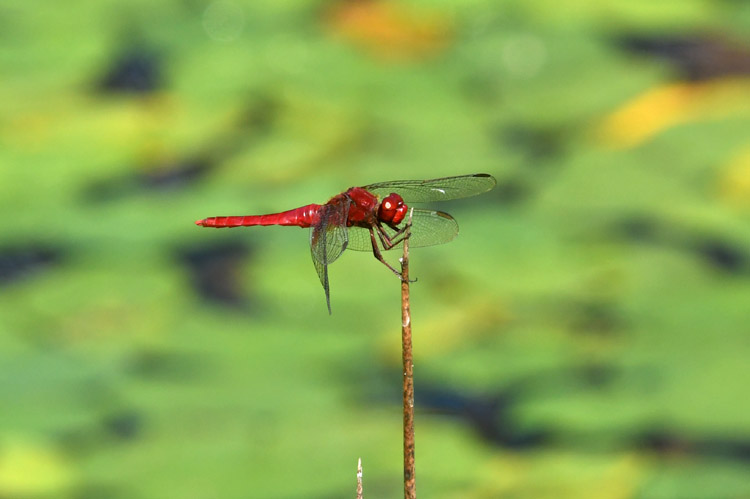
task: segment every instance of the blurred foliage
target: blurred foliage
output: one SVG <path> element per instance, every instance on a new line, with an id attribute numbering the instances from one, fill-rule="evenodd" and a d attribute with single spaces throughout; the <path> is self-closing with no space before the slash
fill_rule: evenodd
<path id="1" fill-rule="evenodd" d="M 450 245 L 414 251 L 412 258 L 417 408 L 417 482 L 420 496 L 435 498 L 544 497 L 745 497 L 750 495 L 750 403 L 747 396 L 750 310 L 750 4 L 739 1 L 431 1 L 77 1 L 67 6 L 11 0 L 0 5 L 0 234 L 0 497 L 28 498 L 243 497 L 349 497 L 354 494 L 357 457 L 363 457 L 365 497 L 397 497 L 401 491 L 400 326 L 398 280 L 370 256 L 348 252 L 331 267 L 332 318 L 309 258 L 307 233 L 291 227 L 204 231 L 191 223 L 206 216 L 267 213 L 323 201 L 351 186 L 379 181 L 487 172 L 498 178 L 498 188 L 486 195 L 440 206 L 458 218 L 462 235 Z"/>

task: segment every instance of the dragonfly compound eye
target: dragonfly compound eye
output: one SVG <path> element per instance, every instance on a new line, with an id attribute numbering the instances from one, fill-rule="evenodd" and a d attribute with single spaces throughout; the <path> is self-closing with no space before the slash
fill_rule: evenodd
<path id="1" fill-rule="evenodd" d="M 392 193 L 383 199 L 378 210 L 378 218 L 384 222 L 395 225 L 401 222 L 404 218 L 408 209 L 406 205 L 405 205 L 401 196 L 395 193 Z"/>

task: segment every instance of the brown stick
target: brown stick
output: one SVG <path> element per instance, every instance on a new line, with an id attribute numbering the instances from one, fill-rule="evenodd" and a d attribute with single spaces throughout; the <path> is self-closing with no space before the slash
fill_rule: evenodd
<path id="1" fill-rule="evenodd" d="M 412 340 L 409 294 L 408 251 L 412 216 L 410 212 L 407 232 L 403 247 L 403 256 L 401 260 L 402 327 L 402 347 L 403 377 L 403 434 L 404 456 L 404 499 L 416 499 L 415 476 L 415 449 L 414 426 L 414 399 Z"/>
<path id="2" fill-rule="evenodd" d="M 357 476 L 357 490 L 356 488 L 357 499 L 363 499 L 363 495 L 362 474 L 363 476 L 361 458 L 358 459 Z"/>

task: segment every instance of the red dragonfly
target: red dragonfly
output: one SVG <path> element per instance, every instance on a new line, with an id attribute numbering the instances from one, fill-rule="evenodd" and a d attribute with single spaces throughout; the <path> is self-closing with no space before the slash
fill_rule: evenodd
<path id="1" fill-rule="evenodd" d="M 406 236 L 407 224 L 403 223 L 409 210 L 407 203 L 424 203 L 468 197 L 489 191 L 497 184 L 490 174 L 475 174 L 426 180 L 404 180 L 376 183 L 361 187 L 353 187 L 333 197 L 323 205 L 311 204 L 280 213 L 262 215 L 209 217 L 195 222 L 198 226 L 220 228 L 228 227 L 277 225 L 311 227 L 310 243 L 313 262 L 325 292 L 329 315 L 331 312 L 328 273 L 328 265 L 334 262 L 346 248 L 361 251 L 372 251 L 374 256 L 398 276 L 401 274 L 383 258 L 381 251 L 399 247 Z M 409 243 L 412 248 L 441 244 L 451 241 L 458 234 L 458 226 L 453 217 L 441 211 L 413 209 Z"/>

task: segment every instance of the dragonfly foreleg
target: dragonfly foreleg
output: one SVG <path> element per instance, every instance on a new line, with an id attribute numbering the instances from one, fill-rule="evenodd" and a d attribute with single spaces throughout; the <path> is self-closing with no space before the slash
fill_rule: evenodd
<path id="1" fill-rule="evenodd" d="M 411 225 L 407 223 L 405 226 L 397 230 L 393 235 L 388 235 L 380 224 L 377 225 L 378 235 L 381 242 L 385 250 L 389 250 L 405 240 L 410 234 Z"/>

